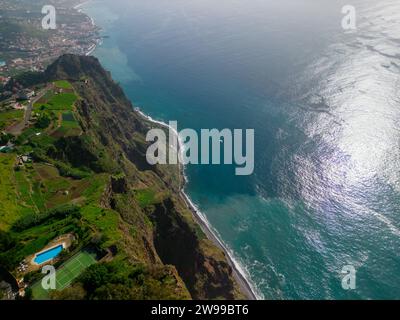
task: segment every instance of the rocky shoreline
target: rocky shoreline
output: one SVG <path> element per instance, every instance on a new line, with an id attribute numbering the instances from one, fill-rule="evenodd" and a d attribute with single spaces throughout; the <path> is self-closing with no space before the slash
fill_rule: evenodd
<path id="1" fill-rule="evenodd" d="M 204 215 L 194 204 L 186 193 L 183 186 L 180 192 L 180 197 L 184 202 L 191 212 L 197 224 L 199 224 L 201 228 L 206 235 L 208 239 L 212 241 L 215 245 L 223 251 L 229 264 L 232 269 L 233 275 L 239 286 L 243 294 L 250 300 L 254 300 L 261 299 L 257 296 L 256 292 L 242 267 L 240 265 L 235 259 L 232 254 L 223 242 L 218 237 L 215 233 Z M 166 128 L 170 128 L 166 123 L 155 120 L 141 111 L 138 107 L 134 110 L 141 115 L 146 120 Z M 185 167 L 180 164 L 180 172 L 184 177 L 185 183 L 187 180 L 185 173 Z M 180 142 L 179 143 L 179 149 L 181 149 Z"/>

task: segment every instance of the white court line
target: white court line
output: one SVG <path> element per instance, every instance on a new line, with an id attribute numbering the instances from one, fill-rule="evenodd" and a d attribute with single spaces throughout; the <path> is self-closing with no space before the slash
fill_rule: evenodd
<path id="1" fill-rule="evenodd" d="M 70 281 L 68 281 L 63 285 L 60 284 L 61 280 L 66 279 L 64 278 L 69 278 L 69 276 L 66 272 L 66 275 L 59 280 L 57 278 L 56 282 L 59 286 L 60 287 L 59 290 L 62 290 L 69 286 L 71 283 L 79 274 L 77 275 L 75 275 L 74 271 L 78 270 L 80 267 L 84 267 L 85 269 L 85 265 L 77 258 L 74 262 L 76 261 L 80 264 L 74 268 L 68 269 L 65 270 L 68 271 L 72 274 L 73 278 L 74 279 L 70 279 Z"/>

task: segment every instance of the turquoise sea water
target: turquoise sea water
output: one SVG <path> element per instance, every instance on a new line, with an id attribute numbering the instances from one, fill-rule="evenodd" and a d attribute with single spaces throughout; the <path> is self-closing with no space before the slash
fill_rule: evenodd
<path id="1" fill-rule="evenodd" d="M 59 245 L 41 253 L 36 255 L 35 259 L 34 257 L 34 262 L 38 264 L 41 264 L 54 258 L 58 256 L 63 249 L 63 245 Z"/>
<path id="2" fill-rule="evenodd" d="M 399 147 L 400 91 L 400 3 L 396 0 L 356 0 L 352 2 L 357 11 L 357 31 L 346 32 L 341 28 L 342 8 L 348 1 L 332 0 L 222 0 L 218 1 L 204 0 L 95 0 L 83 7 L 108 36 L 94 54 L 121 84 L 134 104 L 157 120 L 177 120 L 180 128 L 255 128 L 255 173 L 248 177 L 236 177 L 232 166 L 189 166 L 187 172 L 189 180 L 188 193 L 201 210 L 247 272 L 260 297 L 271 299 L 305 299 L 400 298 L 400 151 Z M 341 270 L 346 264 L 356 267 L 356 290 L 345 291 L 341 285 Z"/>

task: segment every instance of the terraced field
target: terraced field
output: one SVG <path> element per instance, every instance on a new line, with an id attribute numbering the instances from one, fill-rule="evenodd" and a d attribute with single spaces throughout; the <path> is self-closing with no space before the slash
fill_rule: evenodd
<path id="1" fill-rule="evenodd" d="M 55 81 L 54 83 L 55 87 L 63 89 L 72 89 L 72 85 L 68 81 L 64 80 L 58 80 L 60 81 Z"/>
<path id="2" fill-rule="evenodd" d="M 101 175 L 78 180 L 66 177 L 60 175 L 58 169 L 51 165 L 42 163 L 27 164 L 23 167 L 16 166 L 17 160 L 15 154 L 0 154 L 0 230 L 8 230 L 12 224 L 24 216 L 32 214 L 38 214 L 44 211 L 70 202 L 83 203 L 88 197 L 93 198 L 98 198 L 103 190 L 107 178 Z M 92 218 L 92 211 L 97 211 L 96 207 L 86 210 L 90 221 Z M 103 217 L 108 220 L 107 216 Z"/>
<path id="3" fill-rule="evenodd" d="M 43 109 L 52 110 L 72 110 L 73 106 L 73 105 L 77 99 L 77 96 L 73 93 L 54 93 L 53 91 L 53 94 L 49 93 L 48 96 L 50 98 L 46 98 L 46 95 L 34 105 L 34 109 L 37 110 L 45 110 Z"/>
<path id="4" fill-rule="evenodd" d="M 72 85 L 67 81 L 61 80 L 53 83 L 54 87 L 47 92 L 38 102 L 34 104 L 34 111 L 40 114 L 43 113 L 47 113 L 56 120 L 53 126 L 55 129 L 50 133 L 54 138 L 58 138 L 66 136 L 75 136 L 81 134 L 81 128 L 74 115 L 74 105 L 78 97 L 74 92 Z"/>
<path id="5" fill-rule="evenodd" d="M 21 214 L 21 206 L 17 202 L 16 194 L 17 194 L 16 188 L 16 184 L 14 170 L 14 165 L 16 161 L 16 156 L 12 154 L 0 154 L 0 204 L 1 202 L 0 211 L 0 230 L 8 230 L 12 223 L 16 221 Z"/>
<path id="6" fill-rule="evenodd" d="M 7 110 L 9 111 L 0 112 L 0 129 L 6 128 L 7 127 L 14 123 L 22 120 L 24 115 L 24 110 Z"/>
<path id="7" fill-rule="evenodd" d="M 68 136 L 72 136 L 79 135 L 81 132 L 81 128 L 79 124 L 75 119 L 74 115 L 71 111 L 67 111 L 62 113 L 61 118 L 61 124 L 60 126 L 53 134 L 54 137 Z"/>
<path id="8" fill-rule="evenodd" d="M 118 215 L 113 211 L 100 208 L 94 201 L 98 202 L 103 192 L 109 176 L 105 174 L 94 175 L 85 179 L 74 179 L 60 176 L 59 171 L 53 166 L 43 163 L 34 163 L 14 171 L 15 155 L 7 154 L 0 154 L 0 199 L 1 203 L 0 210 L 0 231 L 7 231 L 16 245 L 4 252 L 0 252 L 0 263 L 9 268 L 13 268 L 27 257 L 41 250 L 51 241 L 62 234 L 73 233 L 79 235 L 80 241 L 84 241 L 91 229 L 95 232 L 102 232 L 108 241 L 114 241 L 118 235 Z"/>

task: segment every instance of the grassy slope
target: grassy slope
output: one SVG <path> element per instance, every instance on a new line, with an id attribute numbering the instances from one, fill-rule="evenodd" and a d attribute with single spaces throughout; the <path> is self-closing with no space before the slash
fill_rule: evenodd
<path id="1" fill-rule="evenodd" d="M 193 218 L 192 214 L 178 194 L 182 183 L 182 177 L 177 166 L 162 166 L 150 167 L 142 160 L 145 156 L 146 145 L 144 137 L 148 129 L 154 126 L 133 112 L 132 106 L 119 87 L 114 84 L 107 74 L 101 72 L 95 73 L 92 68 L 88 73 L 89 79 L 88 83 L 75 82 L 74 87 L 82 100 L 77 108 L 81 123 L 86 131 L 90 132 L 93 141 L 103 145 L 107 145 L 108 152 L 118 156 L 113 158 L 118 163 L 117 167 L 125 173 L 127 182 L 131 185 L 134 191 L 133 196 L 129 198 L 119 195 L 114 195 L 112 200 L 123 220 L 135 226 L 135 230 L 124 231 L 125 233 L 136 234 L 135 241 L 122 248 L 131 254 L 142 253 L 139 257 L 149 263 L 153 263 L 149 248 L 139 250 L 144 238 L 148 240 L 156 254 L 156 259 L 160 258 L 163 263 L 175 265 L 184 280 L 193 297 L 206 299 L 215 298 L 238 298 L 242 296 L 230 274 L 231 270 L 224 256 L 223 252 L 207 239 Z M 101 97 L 96 93 L 102 92 Z"/>
<path id="2" fill-rule="evenodd" d="M 121 91 L 98 66 L 91 67 L 88 63 L 79 63 L 86 68 L 85 78 L 89 83 L 81 81 L 83 74 L 78 74 L 75 80 L 57 81 L 53 84 L 64 91 L 55 95 L 55 89 L 51 89 L 34 108 L 37 113 L 47 112 L 54 116 L 48 128 L 39 129 L 29 128 L 22 135 L 16 153 L 32 151 L 36 161 L 17 172 L 12 169 L 16 154 L 2 155 L 0 161 L 1 179 L 0 184 L 0 228 L 9 232 L 16 245 L 0 254 L 0 263 L 6 263 L 9 270 L 15 272 L 16 265 L 27 256 L 41 250 L 49 241 L 62 234 L 73 232 L 78 240 L 71 249 L 71 255 L 90 243 L 102 250 L 112 250 L 114 254 L 111 264 L 106 263 L 108 272 L 113 273 L 115 268 L 121 271 L 121 278 L 112 277 L 94 292 L 87 288 L 83 280 L 64 292 L 58 292 L 62 297 L 84 292 L 89 298 L 105 296 L 123 298 L 117 292 L 124 292 L 125 297 L 138 298 L 190 298 L 189 294 L 181 278 L 185 280 L 193 298 L 231 298 L 240 297 L 222 252 L 207 240 L 182 200 L 176 195 L 182 183 L 178 166 L 158 167 L 148 167 L 144 159 L 146 144 L 143 133 L 152 125 L 135 115 L 130 104 Z M 78 207 L 79 215 L 69 215 L 47 216 L 49 212 L 67 204 Z M 26 275 L 27 282 L 33 282 L 39 274 Z M 141 275 L 138 279 L 135 268 L 140 265 Z M 169 252 L 181 248 L 180 256 Z M 23 225 L 22 229 L 11 229 L 12 225 Z M 64 72 L 57 66 L 58 77 Z M 79 127 L 78 132 L 67 131 Z"/>
<path id="3" fill-rule="evenodd" d="M 20 208 L 17 204 L 17 200 L 16 185 L 14 173 L 14 165 L 16 161 L 16 156 L 12 154 L 0 154 L 0 219 L 0 229 L 4 230 L 8 230 L 14 221 L 16 221 L 19 217 L 21 212 Z"/>
<path id="4" fill-rule="evenodd" d="M 55 81 L 54 84 L 57 88 L 66 89 L 73 89 L 73 88 L 70 82 L 65 80 L 58 80 L 60 81 Z"/>
<path id="5" fill-rule="evenodd" d="M 23 119 L 24 111 L 22 110 L 8 110 L 10 111 L 1 112 L 0 115 L 0 128 L 5 128 L 15 122 L 19 121 Z"/>

